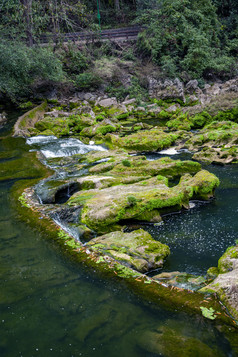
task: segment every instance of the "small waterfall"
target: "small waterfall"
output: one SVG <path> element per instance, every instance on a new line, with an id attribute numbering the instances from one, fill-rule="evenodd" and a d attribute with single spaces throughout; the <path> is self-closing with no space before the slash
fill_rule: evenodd
<path id="1" fill-rule="evenodd" d="M 170 155 L 176 155 L 180 153 L 174 148 L 167 148 L 169 149 L 160 150 L 162 151 L 158 152 L 159 154 Z"/>
<path id="2" fill-rule="evenodd" d="M 57 214 L 59 213 L 53 213 L 51 216 L 54 222 L 67 233 L 73 237 L 77 240 L 80 241 L 80 237 L 79 232 L 77 229 L 77 228 L 70 226 L 66 223 L 61 220 L 59 215 Z"/>
<path id="3" fill-rule="evenodd" d="M 64 157 L 71 156 L 77 154 L 85 154 L 91 151 L 106 151 L 105 147 L 98 145 L 88 145 L 83 143 L 79 140 L 74 138 L 58 139 L 54 136 L 38 136 L 27 139 L 26 143 L 29 145 L 33 145 L 48 159 L 60 157 Z"/>

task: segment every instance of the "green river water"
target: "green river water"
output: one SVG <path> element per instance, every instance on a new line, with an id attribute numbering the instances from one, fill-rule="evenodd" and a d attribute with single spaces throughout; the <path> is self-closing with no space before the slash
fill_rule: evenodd
<path id="1" fill-rule="evenodd" d="M 172 308 L 168 311 L 141 299 L 130 291 L 127 287 L 112 280 L 104 280 L 97 272 L 89 271 L 82 265 L 71 262 L 54 242 L 47 238 L 47 232 L 40 232 L 20 220 L 12 203 L 10 194 L 14 184 L 20 180 L 37 176 L 36 172 L 32 172 L 32 163 L 28 154 L 29 148 L 23 139 L 9 137 L 11 121 L 9 125 L 0 131 L 1 140 L 0 145 L 1 158 L 0 163 L 1 176 L 0 191 L 0 277 L 1 281 L 0 298 L 1 313 L 0 318 L 0 357 L 60 356 L 71 357 L 81 356 L 138 357 L 169 356 L 207 356 L 205 346 L 217 356 L 235 356 L 235 352 L 224 335 L 214 328 L 213 322 L 200 317 L 177 312 Z M 167 270 L 179 270 L 203 274 L 209 266 L 215 265 L 219 257 L 229 245 L 234 243 L 238 226 L 237 213 L 238 171 L 235 167 L 212 167 L 211 169 L 222 181 L 222 185 L 217 191 L 217 199 L 209 204 L 198 206 L 186 213 L 167 217 L 165 225 L 160 228 L 149 227 L 153 236 L 170 245 L 172 253 L 166 267 Z M 160 350 L 154 350 L 146 346 L 151 344 L 148 333 L 155 331 L 162 335 L 165 331 L 173 336 L 193 341 L 193 351 L 188 354 L 182 352 L 179 344 L 175 338 L 161 340 Z M 12 122 L 16 119 L 12 116 Z"/>

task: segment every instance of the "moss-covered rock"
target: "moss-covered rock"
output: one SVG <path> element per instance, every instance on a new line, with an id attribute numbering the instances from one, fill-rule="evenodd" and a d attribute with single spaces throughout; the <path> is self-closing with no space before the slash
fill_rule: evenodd
<path id="1" fill-rule="evenodd" d="M 165 283 L 170 286 L 176 286 L 176 287 L 195 291 L 201 288 L 205 285 L 206 281 L 206 279 L 202 276 L 197 276 L 184 272 L 180 272 L 177 271 L 173 272 L 163 272 L 152 277 L 155 279 Z"/>
<path id="2" fill-rule="evenodd" d="M 229 147 L 233 146 L 237 144 L 238 136 L 238 124 L 230 122 L 213 122 L 208 125 L 196 135 L 195 135 L 187 141 L 185 145 L 191 150 L 204 146 L 213 147 L 213 146 L 218 147 L 225 145 Z"/>
<path id="3" fill-rule="evenodd" d="M 180 326 L 180 329 L 176 331 L 176 330 L 166 326 L 161 326 L 158 330 L 148 331 L 141 336 L 138 342 L 140 347 L 149 353 L 155 354 L 159 356 L 170 357 L 178 356 L 179 357 L 207 356 L 211 357 L 222 356 L 224 355 L 217 350 L 214 350 L 206 344 L 201 341 L 200 340 L 190 336 L 186 336 L 180 332 L 182 331 L 182 326 Z"/>
<path id="4" fill-rule="evenodd" d="M 99 174 L 107 172 L 109 176 L 110 175 L 122 180 L 134 176 L 145 178 L 154 177 L 152 176 L 160 175 L 169 178 L 181 177 L 183 174 L 188 173 L 195 174 L 201 169 L 201 165 L 199 163 L 187 160 L 186 161 L 174 160 L 168 157 L 160 158 L 160 159 L 151 161 L 147 160 L 145 156 L 129 156 L 121 153 L 118 157 L 111 157 L 108 161 L 100 163 L 97 165 L 89 169 L 90 174 Z"/>
<path id="5" fill-rule="evenodd" d="M 209 164 L 213 163 L 214 164 L 229 164 L 238 161 L 238 149 L 237 145 L 228 148 L 224 147 L 219 148 L 213 148 L 205 147 L 200 151 L 196 153 L 193 155 L 193 159 Z"/>
<path id="6" fill-rule="evenodd" d="M 128 233 L 123 233 L 119 231 L 110 233 L 96 238 L 87 243 L 86 247 L 95 251 L 102 255 L 109 255 L 124 265 L 135 269 L 141 272 L 146 272 L 152 269 L 160 267 L 163 265 L 163 261 L 170 253 L 169 247 L 153 239 L 150 234 L 141 229 Z"/>
<path id="7" fill-rule="evenodd" d="M 45 118 L 39 121 L 35 124 L 35 128 L 40 132 L 38 133 L 44 132 L 49 130 L 54 133 L 55 136 L 59 137 L 64 136 L 68 136 L 70 131 L 69 125 L 69 121 L 67 117 L 66 118 L 64 117 L 55 118 L 47 116 Z"/>
<path id="8" fill-rule="evenodd" d="M 113 147 L 118 147 L 123 148 L 131 152 L 153 152 L 161 150 L 168 147 L 172 145 L 179 136 L 175 133 L 167 133 L 160 129 L 153 129 L 149 130 L 141 131 L 139 133 L 135 133 L 124 137 L 120 137 L 113 135 L 107 135 L 106 138 L 108 143 Z"/>
<path id="9" fill-rule="evenodd" d="M 105 135 L 108 133 L 114 132 L 120 129 L 120 124 L 114 121 L 114 122 L 108 119 L 104 119 L 103 121 L 95 125 L 85 128 L 81 131 L 80 135 L 84 136 L 93 137 L 97 135 Z"/>
<path id="10" fill-rule="evenodd" d="M 201 292 L 210 293 L 216 293 L 219 297 L 222 302 L 228 309 L 231 314 L 238 320 L 238 245 L 228 248 L 218 262 L 218 267 L 216 270 L 216 274 L 218 274 L 212 282 L 208 285 L 200 290 Z"/>
<path id="11" fill-rule="evenodd" d="M 114 230 L 116 225 L 121 221 L 130 219 L 145 220 L 154 222 L 156 217 L 157 221 L 160 221 L 160 214 L 166 212 L 176 211 L 184 207 L 188 207 L 189 200 L 193 198 L 206 199 L 211 197 L 215 188 L 218 184 L 218 180 L 216 176 L 204 170 L 197 173 L 194 177 L 188 174 L 182 176 L 178 185 L 173 187 L 167 187 L 167 180 L 155 177 L 132 184 L 122 185 L 101 189 L 92 189 L 78 192 L 69 199 L 68 204 L 74 206 L 83 205 L 81 221 L 96 232 L 103 233 Z"/>
<path id="12" fill-rule="evenodd" d="M 17 121 L 14 126 L 14 136 L 21 136 L 26 137 L 31 136 L 31 132 L 28 130 L 34 128 L 35 124 L 43 118 L 44 114 L 46 111 L 48 106 L 47 102 L 43 102 L 42 104 L 29 111 L 20 117 Z"/>

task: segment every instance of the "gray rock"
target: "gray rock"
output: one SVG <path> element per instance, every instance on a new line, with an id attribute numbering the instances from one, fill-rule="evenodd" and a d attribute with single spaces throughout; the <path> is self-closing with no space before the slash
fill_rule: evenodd
<path id="1" fill-rule="evenodd" d="M 137 107 L 136 110 L 140 112 L 145 112 L 146 111 L 144 107 Z"/>
<path id="2" fill-rule="evenodd" d="M 117 104 L 118 104 L 116 99 L 114 98 L 105 98 L 107 99 L 103 99 L 98 102 L 98 106 L 99 105 L 103 107 L 106 107 L 117 106 Z"/>
<path id="3" fill-rule="evenodd" d="M 149 93 L 150 97 L 161 99 L 179 99 L 185 102 L 184 90 L 184 86 L 182 82 L 177 78 L 173 80 L 167 79 L 164 81 L 155 79 L 151 77 L 149 79 Z"/>
<path id="4" fill-rule="evenodd" d="M 187 84 L 185 88 L 186 92 L 190 94 L 193 94 L 198 87 L 198 81 L 196 80 L 190 80 Z"/>
<path id="5" fill-rule="evenodd" d="M 174 112 L 180 107 L 177 105 L 174 105 L 170 106 L 170 107 L 166 109 L 166 111 L 172 113 L 170 112 Z"/>
<path id="6" fill-rule="evenodd" d="M 85 93 L 84 95 L 84 99 L 87 101 L 91 99 L 93 96 L 93 94 L 91 93 Z"/>
<path id="7" fill-rule="evenodd" d="M 136 102 L 136 99 L 135 98 L 129 99 L 128 99 L 121 103 L 124 105 L 128 105 L 132 104 Z"/>

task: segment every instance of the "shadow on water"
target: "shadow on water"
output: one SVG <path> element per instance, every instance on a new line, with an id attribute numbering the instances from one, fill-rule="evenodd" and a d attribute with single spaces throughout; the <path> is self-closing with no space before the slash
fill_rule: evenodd
<path id="1" fill-rule="evenodd" d="M 14 181 L 7 177 L 13 175 L 15 181 L 28 177 L 37 177 L 31 174 L 31 161 L 26 162 L 28 148 L 22 139 L 8 138 L 1 141 L 0 150 L 10 155 L 14 150 L 17 160 L 22 162 L 21 170 L 14 172 L 11 164 L 8 172 L 8 166 L 0 164 L 1 173 L 6 179 L 0 183 L 0 258 L 1 262 L 0 271 L 1 286 L 0 293 L 1 316 L 0 323 L 0 355 L 4 357 L 22 356 L 26 357 L 37 356 L 108 356 L 112 357 L 127 356 L 133 357 L 176 356 L 232 356 L 232 351 L 225 337 L 217 331 L 209 321 L 199 317 L 194 318 L 183 313 L 170 312 L 151 306 L 150 302 L 144 303 L 124 286 L 120 286 L 113 281 L 101 280 L 98 275 L 86 270 L 82 264 L 75 264 L 67 260 L 54 243 L 46 239 L 47 233 L 42 234 L 19 221 L 9 199 L 9 194 Z M 184 216 L 184 221 L 191 220 L 191 228 L 198 219 L 197 227 L 205 222 L 195 217 L 196 210 L 211 218 L 215 210 L 219 210 L 219 196 L 222 190 L 218 194 L 218 199 L 209 206 L 198 207 Z M 169 218 L 165 225 L 178 227 L 178 231 L 185 229 L 180 216 Z M 168 234 L 172 245 L 181 240 L 181 236 L 173 238 L 172 230 L 168 232 L 163 226 L 164 232 L 158 235 L 165 238 Z M 208 232 L 213 235 L 215 223 L 209 226 Z M 234 226 L 228 230 L 232 240 Z M 183 259 L 178 257 L 178 266 Z M 220 197 L 223 208 L 225 204 Z M 171 218 L 175 223 L 169 222 Z"/>

